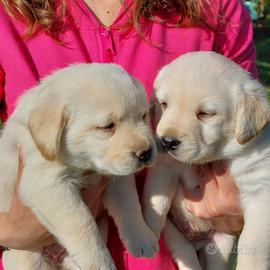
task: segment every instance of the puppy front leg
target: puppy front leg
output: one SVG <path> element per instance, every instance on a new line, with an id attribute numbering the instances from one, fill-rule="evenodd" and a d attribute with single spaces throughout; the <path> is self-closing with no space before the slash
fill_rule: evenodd
<path id="1" fill-rule="evenodd" d="M 167 219 L 166 224 L 163 231 L 165 239 L 166 244 L 174 260 L 177 265 L 179 270 L 200 270 L 202 269 L 199 262 L 196 252 L 195 248 L 193 246 L 185 237 L 175 226 L 169 219 Z M 215 269 L 216 270 L 220 268 Z"/>
<path id="2" fill-rule="evenodd" d="M 120 237 L 126 247 L 131 254 L 136 257 L 153 257 L 155 253 L 157 253 L 159 249 L 158 244 L 158 239 L 145 223 L 142 214 L 136 187 L 134 174 L 129 176 L 119 177 L 114 177 L 114 179 L 110 179 L 104 196 L 104 204 L 110 214 L 113 218 L 118 228 Z"/>
<path id="3" fill-rule="evenodd" d="M 146 181 L 144 188 L 143 201 L 143 212 L 145 219 L 146 223 L 157 236 L 159 238 L 161 232 L 165 225 L 168 212 L 171 206 L 171 203 L 177 189 L 179 181 L 177 177 L 175 163 L 171 162 L 168 156 L 159 155 L 157 160 L 154 166 L 149 169 Z"/>
<path id="4" fill-rule="evenodd" d="M 24 203 L 30 207 L 43 225 L 47 228 L 66 249 L 69 255 L 80 270 L 114 270 L 116 269 L 109 253 L 103 241 L 98 228 L 94 219 L 90 212 L 81 199 L 78 189 L 74 185 L 70 183 L 69 179 L 55 179 L 54 175 L 46 174 L 46 179 L 44 174 L 38 179 L 32 179 L 35 183 L 29 181 L 31 174 L 27 172 L 27 167 L 25 167 L 24 175 L 21 184 L 20 193 Z"/>
<path id="5" fill-rule="evenodd" d="M 257 194 L 251 198 L 249 197 L 247 203 L 243 202 L 244 208 L 244 214 L 245 224 L 242 232 L 239 239 L 237 251 L 238 251 L 237 270 L 250 270 L 254 269 L 265 270 L 270 270 L 270 223 L 269 208 L 270 202 L 269 193 L 267 189 L 265 194 Z"/>
<path id="6" fill-rule="evenodd" d="M 234 249 L 236 241 L 236 236 L 234 236 L 218 232 L 214 232 L 210 242 L 207 242 L 207 243 L 203 248 L 204 255 L 206 260 L 207 270 L 215 270 L 217 269 L 222 270 L 226 270 L 230 269 L 230 265 L 232 264 L 232 260 L 234 253 Z"/>

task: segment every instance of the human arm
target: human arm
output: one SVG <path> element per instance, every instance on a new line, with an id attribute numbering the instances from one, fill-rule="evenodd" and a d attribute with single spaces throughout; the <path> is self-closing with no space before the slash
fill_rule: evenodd
<path id="1" fill-rule="evenodd" d="M 12 200 L 11 206 L 8 212 L 0 214 L 0 246 L 2 246 L 15 249 L 32 250 L 38 249 L 53 243 L 56 241 L 48 232 L 39 222 L 35 216 L 29 208 L 22 203 L 19 197 L 18 193 L 18 189 L 20 182 L 21 175 L 23 170 L 23 161 L 22 154 L 20 154 L 19 159 L 18 176 L 15 189 L 15 194 Z M 84 190 L 82 193 L 85 203 L 90 207 L 94 217 L 96 217 L 101 204 L 101 196 L 105 188 L 106 184 L 105 178 L 100 184 L 88 190 Z"/>
<path id="2" fill-rule="evenodd" d="M 47 245 L 54 242 L 53 237 L 49 235 L 45 228 L 40 224 L 30 209 L 21 202 L 18 194 L 18 190 L 23 169 L 23 160 L 21 154 L 19 154 L 19 159 L 18 174 L 15 189 L 14 196 L 12 199 L 11 205 L 8 212 L 0 214 L 0 245 L 10 248 L 19 249 L 34 249 L 44 245 Z"/>
<path id="3" fill-rule="evenodd" d="M 204 219 L 211 219 L 217 230 L 231 234 L 237 234 L 242 230 L 243 224 L 243 220 L 239 200 L 239 191 L 233 180 L 233 179 L 228 170 L 225 162 L 219 161 L 198 168 L 196 172 L 199 178 L 200 186 L 195 190 L 185 190 L 184 194 L 185 196 L 185 202 L 187 209 L 193 213 L 198 217 Z"/>

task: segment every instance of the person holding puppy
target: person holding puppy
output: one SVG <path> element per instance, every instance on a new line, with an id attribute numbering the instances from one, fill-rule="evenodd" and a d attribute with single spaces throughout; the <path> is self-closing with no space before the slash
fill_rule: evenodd
<path id="1" fill-rule="evenodd" d="M 255 51 L 252 39 L 252 26 L 248 13 L 244 8 L 241 0 L 200 0 L 194 1 L 188 0 L 168 1 L 158 0 L 154 1 L 142 0 L 84 0 L 36 0 L 32 1 L 18 0 L 0 0 L 0 79 L 1 119 L 3 123 L 14 110 L 16 99 L 27 89 L 35 85 L 40 79 L 57 69 L 76 63 L 102 62 L 119 64 L 143 83 L 150 99 L 152 92 L 152 85 L 157 73 L 162 67 L 181 55 L 191 51 L 215 51 L 231 59 L 256 76 Z M 238 191 L 223 161 L 210 164 L 207 171 L 198 171 L 201 185 L 199 189 L 185 194 L 187 208 L 200 218 L 211 219 L 219 230 L 229 233 L 238 233 L 242 227 L 242 219 L 238 201 Z M 0 215 L 0 245 L 18 249 L 33 249 L 43 247 L 55 241 L 37 221 L 31 211 L 23 205 L 16 192 L 9 213 Z M 160 245 L 160 253 L 152 259 L 135 259 L 125 251 L 118 237 L 115 227 L 110 221 L 109 228 L 108 245 L 118 269 L 132 269 L 173 270 L 175 267 L 162 241 Z M 101 210 L 100 198 L 106 185 L 106 179 L 96 190 L 85 190 L 82 195 L 96 217 Z M 61 259 L 64 251 L 56 247 L 56 252 L 49 251 L 45 254 L 55 263 Z M 143 189 L 144 172 L 137 174 L 139 192 Z M 19 156 L 21 165 L 18 171 L 18 185 L 23 166 L 23 153 Z"/>

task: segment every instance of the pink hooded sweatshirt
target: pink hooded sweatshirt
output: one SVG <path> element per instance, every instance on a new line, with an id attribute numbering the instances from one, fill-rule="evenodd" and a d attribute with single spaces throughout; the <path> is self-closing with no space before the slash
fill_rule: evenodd
<path id="1" fill-rule="evenodd" d="M 221 18 L 220 22 L 216 22 L 216 31 L 200 27 L 174 27 L 165 23 L 143 21 L 144 39 L 131 27 L 120 27 L 129 20 L 134 6 L 134 0 L 125 0 L 123 5 L 114 23 L 108 28 L 104 28 L 86 5 L 83 0 L 71 0 L 70 8 L 71 12 L 67 15 L 65 29 L 61 35 L 62 43 L 57 42 L 42 31 L 29 40 L 24 38 L 25 27 L 23 23 L 8 16 L 0 5 L 0 108 L 1 118 L 4 122 L 12 112 L 19 96 L 26 90 L 37 84 L 40 79 L 56 70 L 74 63 L 111 62 L 119 64 L 144 84 L 149 99 L 151 95 L 153 82 L 159 69 L 181 55 L 193 51 L 215 51 L 231 59 L 256 76 L 255 57 L 255 51 L 252 39 L 252 27 L 248 11 L 243 7 L 242 0 L 213 0 L 213 23 L 217 18 Z M 108 246 L 119 270 L 175 270 L 176 268 L 162 240 L 160 246 L 160 252 L 153 259 L 137 259 L 133 257 L 125 250 L 120 241 L 116 229 L 111 220 L 110 224 Z M 138 189 L 141 194 L 143 186 L 145 171 L 137 175 Z"/>

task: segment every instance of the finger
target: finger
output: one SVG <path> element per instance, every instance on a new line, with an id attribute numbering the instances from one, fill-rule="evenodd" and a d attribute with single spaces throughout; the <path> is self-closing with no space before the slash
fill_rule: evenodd
<path id="1" fill-rule="evenodd" d="M 227 191 L 221 188 L 218 184 L 217 179 L 222 176 L 218 176 L 213 171 L 212 165 L 210 166 L 198 175 L 201 187 L 202 193 L 202 203 L 204 203 L 206 211 L 210 217 L 220 217 L 226 215 L 232 211 L 231 208 L 235 205 L 234 200 L 230 201 L 231 197 L 224 195 Z M 221 170 L 221 168 L 217 167 L 216 168 Z M 237 211 L 238 216 L 240 211 Z M 222 164 L 220 162 L 220 167 Z M 236 213 L 234 211 L 232 214 Z"/>
<path id="2" fill-rule="evenodd" d="M 214 207 L 216 200 L 218 196 L 218 190 L 216 182 L 214 177 L 211 172 L 210 166 L 198 166 L 195 171 L 199 179 L 200 187 L 198 187 L 193 190 L 188 190 L 184 188 L 184 192 L 185 205 L 188 210 L 192 213 L 199 218 L 206 219 L 213 217 Z"/>
<path id="3" fill-rule="evenodd" d="M 212 163 L 212 171 L 214 175 L 216 178 L 217 183 L 220 189 L 229 188 L 233 185 L 231 184 L 234 183 L 233 178 L 230 174 L 230 172 L 225 161 L 217 161 Z"/>
<path id="4" fill-rule="evenodd" d="M 218 184 L 217 183 L 216 178 L 212 171 L 211 167 L 209 166 L 199 173 L 198 176 L 200 184 L 202 194 L 202 198 L 201 200 L 203 204 L 204 202 L 205 208 L 210 216 L 217 216 L 220 214 L 216 211 L 217 209 L 216 204 L 220 202 L 219 193 L 220 193 Z"/>
<path id="5" fill-rule="evenodd" d="M 236 184 L 235 183 L 233 178 L 228 169 L 226 162 L 222 161 L 217 161 L 219 162 L 213 162 L 212 166 L 213 170 L 213 174 L 215 175 L 218 187 L 220 193 L 221 201 L 226 202 L 226 209 L 227 213 L 230 213 L 230 215 L 241 215 L 240 201 L 239 194 L 239 190 Z"/>
<path id="6" fill-rule="evenodd" d="M 218 188 L 215 176 L 213 174 L 210 164 L 205 164 L 207 165 L 201 165 L 196 167 L 195 172 L 197 174 L 199 181 L 199 182 L 203 197 L 205 197 L 205 193 L 204 195 L 205 192 L 212 194 L 211 193 L 215 194 L 217 192 Z"/>
<path id="7" fill-rule="evenodd" d="M 205 205 L 203 201 L 194 201 L 187 199 L 185 199 L 185 205 L 186 209 L 198 218 L 203 219 L 207 219 L 211 218 Z"/>
<path id="8" fill-rule="evenodd" d="M 200 187 L 196 187 L 196 188 L 192 190 L 183 188 L 184 201 L 186 209 L 197 217 L 202 219 L 206 219 L 210 218 L 210 217 L 207 210 L 205 206 L 205 204 L 202 198 L 202 193 Z"/>
<path id="9" fill-rule="evenodd" d="M 242 216 L 232 216 L 228 217 L 229 216 L 222 218 L 213 218 L 211 219 L 212 223 L 216 230 L 220 231 L 221 232 L 233 235 L 239 235 L 241 232 L 243 228 L 244 224 L 244 220 Z"/>
<path id="10" fill-rule="evenodd" d="M 225 161 L 218 161 L 212 163 L 212 171 L 214 176 L 215 176 L 217 184 L 219 188 L 219 190 L 224 191 L 232 191 L 238 194 L 239 192 L 239 191 L 229 170 Z"/>

